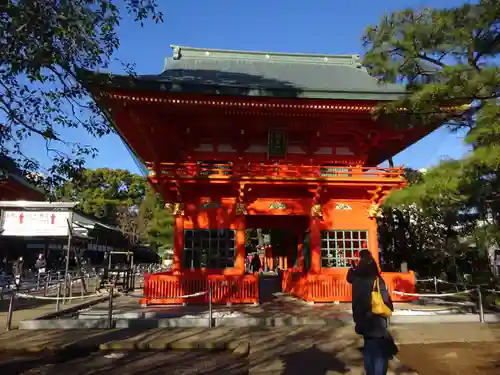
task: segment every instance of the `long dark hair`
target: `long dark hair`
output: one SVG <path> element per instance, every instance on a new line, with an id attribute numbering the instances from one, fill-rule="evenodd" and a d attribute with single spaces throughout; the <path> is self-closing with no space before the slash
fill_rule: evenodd
<path id="1" fill-rule="evenodd" d="M 359 253 L 360 259 L 359 263 L 356 268 L 358 275 L 362 277 L 371 278 L 377 278 L 380 274 L 378 266 L 373 256 L 369 250 L 363 249 Z"/>

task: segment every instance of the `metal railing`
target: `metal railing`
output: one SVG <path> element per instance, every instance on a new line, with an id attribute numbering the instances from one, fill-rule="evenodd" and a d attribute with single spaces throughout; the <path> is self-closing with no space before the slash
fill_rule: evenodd
<path id="1" fill-rule="evenodd" d="M 10 275 L 6 276 L 4 275 L 0 276 L 0 300 L 2 300 L 5 293 L 11 290 L 30 292 L 43 292 L 45 296 L 48 291 L 56 288 L 58 284 L 64 280 L 64 271 L 50 271 L 45 273 L 41 273 L 37 275 L 30 275 L 26 277 L 20 277 L 18 282 L 15 276 Z M 76 271 L 68 272 L 68 278 L 75 280 L 79 277 Z"/>
<path id="2" fill-rule="evenodd" d="M 487 293 L 500 296 L 500 290 L 492 289 L 485 285 L 465 285 L 453 283 L 434 277 L 433 278 L 423 279 L 417 279 L 417 283 L 432 283 L 434 288 L 434 293 L 408 293 L 395 290 L 391 293 L 395 295 L 412 297 L 416 297 L 420 299 L 428 299 L 433 300 L 450 298 L 467 295 L 471 297 L 476 297 L 476 304 L 479 322 L 485 323 L 484 298 L 484 293 Z M 451 292 L 442 292 L 439 287 L 442 284 L 453 287 L 457 291 Z M 453 301 L 448 301 L 448 305 L 463 306 L 463 302 Z M 459 285 L 467 288 L 463 290 L 459 290 Z"/>
<path id="3" fill-rule="evenodd" d="M 101 297 L 105 295 L 100 290 L 102 271 L 99 267 L 84 271 L 83 277 L 79 271 L 71 271 L 64 277 L 64 271 L 51 271 L 20 279 L 17 284 L 14 276 L 10 276 L 0 275 L 0 301 L 9 298 L 9 305 L 6 326 L 6 330 L 10 330 L 12 326 L 12 318 L 15 311 L 15 299 L 49 301 L 55 302 L 55 312 L 61 311 L 61 304 L 67 304 L 75 300 L 81 300 L 92 298 Z M 145 272 L 157 272 L 163 270 L 156 264 L 139 264 L 134 267 L 133 277 L 141 279 Z M 111 296 L 115 294 L 113 284 L 106 287 Z M 75 286 L 80 285 L 79 291 L 78 295 L 75 295 Z M 110 300 L 110 305 L 112 308 L 112 301 Z M 91 292 L 86 293 L 86 289 Z M 143 285 L 143 281 L 139 284 Z"/>
<path id="4" fill-rule="evenodd" d="M 173 296 L 164 296 L 159 299 L 186 299 L 198 297 L 208 295 L 208 299 L 207 303 L 208 307 L 208 328 L 213 328 L 214 326 L 213 312 L 212 291 L 212 287 L 211 283 L 208 283 L 207 290 L 190 294 L 185 295 Z M 113 305 L 113 299 L 116 295 L 113 285 L 108 285 L 108 299 L 107 324 L 107 328 L 111 329 L 114 328 Z"/>

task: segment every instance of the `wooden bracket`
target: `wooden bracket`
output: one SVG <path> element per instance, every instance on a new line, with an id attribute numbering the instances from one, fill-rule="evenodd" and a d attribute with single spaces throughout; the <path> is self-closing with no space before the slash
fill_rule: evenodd
<path id="1" fill-rule="evenodd" d="M 184 216 L 185 214 L 185 210 L 184 203 L 175 203 L 169 202 L 165 204 L 165 209 L 169 210 L 174 216 Z"/>
<path id="2" fill-rule="evenodd" d="M 314 196 L 312 201 L 311 212 L 311 217 L 317 219 L 322 219 L 323 217 L 322 208 L 320 203 L 321 199 L 321 195 L 324 191 L 323 186 L 320 185 L 319 184 L 314 192 Z"/>
<path id="3" fill-rule="evenodd" d="M 372 190 L 369 190 L 368 193 L 372 195 L 371 196 L 370 201 L 373 203 L 378 203 L 383 196 L 384 191 L 382 186 L 377 186 L 376 189 Z"/>
<path id="4" fill-rule="evenodd" d="M 177 202 L 181 203 L 182 201 L 181 183 L 177 179 L 173 181 L 174 185 L 175 185 L 175 189 Z"/>
<path id="5" fill-rule="evenodd" d="M 387 195 L 390 191 L 384 190 L 382 186 L 376 186 L 378 187 L 374 190 L 370 190 L 368 191 L 372 196 L 370 200 L 370 206 L 368 209 L 368 214 L 369 218 L 374 219 L 381 217 L 382 213 L 380 206 L 383 200 Z"/>
<path id="6" fill-rule="evenodd" d="M 238 195 L 236 205 L 236 215 L 247 215 L 247 211 L 245 201 L 245 196 L 247 192 L 245 183 L 241 182 L 240 182 L 238 190 Z"/>

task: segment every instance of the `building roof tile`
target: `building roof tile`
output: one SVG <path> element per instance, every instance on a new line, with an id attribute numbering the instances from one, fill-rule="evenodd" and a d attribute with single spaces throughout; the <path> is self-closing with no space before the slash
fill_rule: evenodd
<path id="1" fill-rule="evenodd" d="M 330 55 L 294 54 L 204 49 L 172 45 L 173 56 L 166 59 L 164 72 L 157 78 L 163 81 L 190 83 L 197 85 L 211 85 L 244 86 L 253 89 L 295 91 L 298 97 L 302 93 L 318 92 L 330 99 L 332 93 L 343 94 L 353 93 L 366 94 L 380 94 L 390 100 L 400 98 L 406 89 L 403 85 L 389 84 L 382 84 L 363 67 L 359 55 Z"/>
<path id="2" fill-rule="evenodd" d="M 382 84 L 363 67 L 359 55 L 321 55 L 256 52 L 204 49 L 172 45 L 173 56 L 166 58 L 165 69 L 160 75 L 138 75 L 130 88 L 174 92 L 178 92 L 246 96 L 278 97 L 322 99 L 371 100 L 379 101 L 400 99 L 405 93 L 405 85 L 391 84 Z M 113 82 L 122 88 L 126 77 L 114 77 L 118 79 Z"/>

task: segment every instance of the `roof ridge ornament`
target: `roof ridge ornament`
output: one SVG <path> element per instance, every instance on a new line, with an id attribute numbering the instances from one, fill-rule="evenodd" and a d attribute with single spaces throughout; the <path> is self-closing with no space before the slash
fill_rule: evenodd
<path id="1" fill-rule="evenodd" d="M 181 54 L 181 47 L 179 46 L 172 46 L 173 52 L 173 56 L 171 57 L 175 60 L 179 60 L 180 59 L 182 55 Z"/>
<path id="2" fill-rule="evenodd" d="M 208 58 L 238 60 L 277 62 L 291 63 L 292 62 L 310 64 L 340 65 L 354 67 L 359 69 L 361 64 L 360 54 L 317 54 L 274 52 L 236 50 L 188 47 L 185 46 L 171 45 L 173 53 L 171 60 L 179 60 L 184 57 L 185 58 L 204 59 Z"/>

